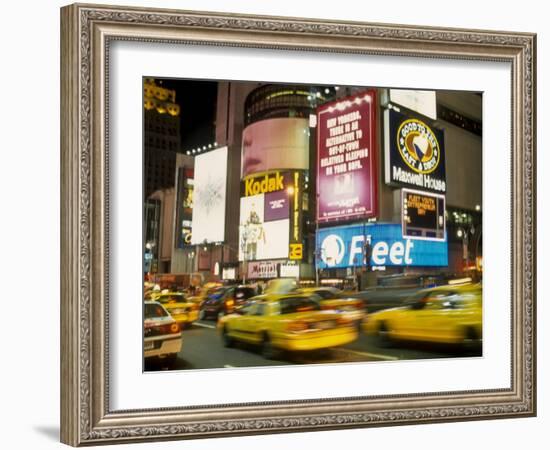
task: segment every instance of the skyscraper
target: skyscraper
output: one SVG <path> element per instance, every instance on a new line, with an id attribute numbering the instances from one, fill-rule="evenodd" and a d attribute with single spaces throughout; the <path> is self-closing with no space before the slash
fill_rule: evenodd
<path id="1" fill-rule="evenodd" d="M 180 107 L 176 102 L 176 90 L 165 89 L 152 78 L 144 78 L 143 83 L 144 92 L 143 97 L 144 109 L 144 194 L 146 198 L 158 189 L 173 187 L 175 182 L 176 153 L 180 151 Z"/>

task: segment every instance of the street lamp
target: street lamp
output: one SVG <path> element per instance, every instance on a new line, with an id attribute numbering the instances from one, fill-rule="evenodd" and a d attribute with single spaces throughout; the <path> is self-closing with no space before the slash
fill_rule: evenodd
<path id="1" fill-rule="evenodd" d="M 153 260 L 154 254 L 153 249 L 155 246 L 155 242 L 153 241 L 148 241 L 145 245 L 145 250 L 146 248 L 145 254 L 145 258 L 147 262 L 147 269 L 148 267 L 147 273 L 150 275 L 152 272 Z"/>
<path id="2" fill-rule="evenodd" d="M 323 253 L 323 249 L 319 248 L 316 248 L 315 253 L 316 260 L 315 261 L 316 267 L 315 265 L 316 285 L 317 287 L 319 284 L 319 264 L 322 259 Z M 316 234 L 316 241 L 317 239 L 317 232 Z"/>
<path id="3" fill-rule="evenodd" d="M 457 228 L 457 234 L 456 232 L 457 237 L 462 239 L 463 253 L 463 258 L 465 262 L 465 267 L 468 268 L 470 264 L 469 263 L 469 236 L 471 233 L 472 237 L 475 233 L 475 228 L 472 224 L 469 229 L 459 226 Z"/>
<path id="4" fill-rule="evenodd" d="M 245 230 L 243 225 L 242 241 L 242 245 L 241 243 L 243 254 L 243 272 L 242 277 L 243 281 L 243 285 L 246 284 L 246 280 L 247 266 L 246 266 L 248 250 L 247 243 L 248 239 L 247 230 Z"/>

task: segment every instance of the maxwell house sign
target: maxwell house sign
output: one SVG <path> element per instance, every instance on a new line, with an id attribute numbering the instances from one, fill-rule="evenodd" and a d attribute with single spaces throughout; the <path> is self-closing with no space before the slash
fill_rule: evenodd
<path id="1" fill-rule="evenodd" d="M 365 267 L 365 243 L 370 242 L 371 253 L 370 266 L 448 266 L 448 248 L 447 241 L 436 241 L 420 240 L 402 237 L 402 229 L 400 224 L 377 224 L 369 223 L 363 224 L 324 228 L 318 231 L 316 242 L 319 256 L 318 269 L 332 268 Z"/>
<path id="2" fill-rule="evenodd" d="M 428 119 L 422 119 L 387 109 L 385 113 L 384 131 L 385 135 L 385 154 L 386 158 L 385 171 L 386 183 L 408 187 L 413 187 L 440 193 L 446 193 L 446 180 L 444 142 L 444 132 L 434 127 Z"/>

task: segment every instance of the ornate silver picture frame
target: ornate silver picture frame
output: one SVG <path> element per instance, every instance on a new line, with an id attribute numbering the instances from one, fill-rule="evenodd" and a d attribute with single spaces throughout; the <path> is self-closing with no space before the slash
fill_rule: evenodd
<path id="1" fill-rule="evenodd" d="M 534 34 L 424 27 L 273 17 L 74 4 L 61 9 L 61 392 L 61 441 L 74 446 L 172 439 L 185 439 L 275 433 L 534 416 L 536 412 L 536 121 L 536 38 Z M 109 173 L 109 89 L 110 47 L 117 41 L 145 42 L 166 45 L 201 45 L 301 52 L 322 52 L 330 55 L 347 54 L 478 62 L 504 62 L 511 67 L 511 148 L 507 150 L 511 160 L 510 244 L 511 248 L 510 297 L 510 386 L 484 389 L 328 398 L 294 399 L 256 402 L 117 410 L 111 406 L 109 327 L 110 246 L 109 237 L 109 187 L 112 180 Z"/>

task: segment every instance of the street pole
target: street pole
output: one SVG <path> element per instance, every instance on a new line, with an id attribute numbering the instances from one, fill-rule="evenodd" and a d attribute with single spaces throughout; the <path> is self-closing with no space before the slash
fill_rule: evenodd
<path id="1" fill-rule="evenodd" d="M 319 248 L 318 241 L 318 232 L 319 230 L 317 217 L 315 223 L 316 224 L 315 233 L 315 268 L 316 282 L 316 286 L 320 285 L 319 284 L 319 264 L 321 257 L 321 249 Z"/>
<path id="2" fill-rule="evenodd" d="M 321 258 L 321 250 L 319 247 L 318 237 L 319 233 L 319 194 L 317 191 L 316 196 L 316 206 L 315 229 L 315 268 L 316 282 L 316 286 L 319 286 L 319 265 Z"/>
<path id="3" fill-rule="evenodd" d="M 470 232 L 465 229 L 465 228 L 460 226 L 458 229 L 459 237 L 463 238 L 462 239 L 462 245 L 464 265 L 463 271 L 469 268 L 469 238 L 468 233 Z"/>
<path id="4" fill-rule="evenodd" d="M 246 283 L 246 273 L 247 269 L 246 265 L 247 255 L 247 237 L 243 231 L 243 240 L 244 244 L 243 255 L 243 285 L 247 284 Z"/>
<path id="5" fill-rule="evenodd" d="M 221 245 L 221 255 L 220 274 L 220 279 L 222 282 L 222 284 L 224 280 L 223 275 L 224 257 L 225 244 L 223 242 Z"/>

